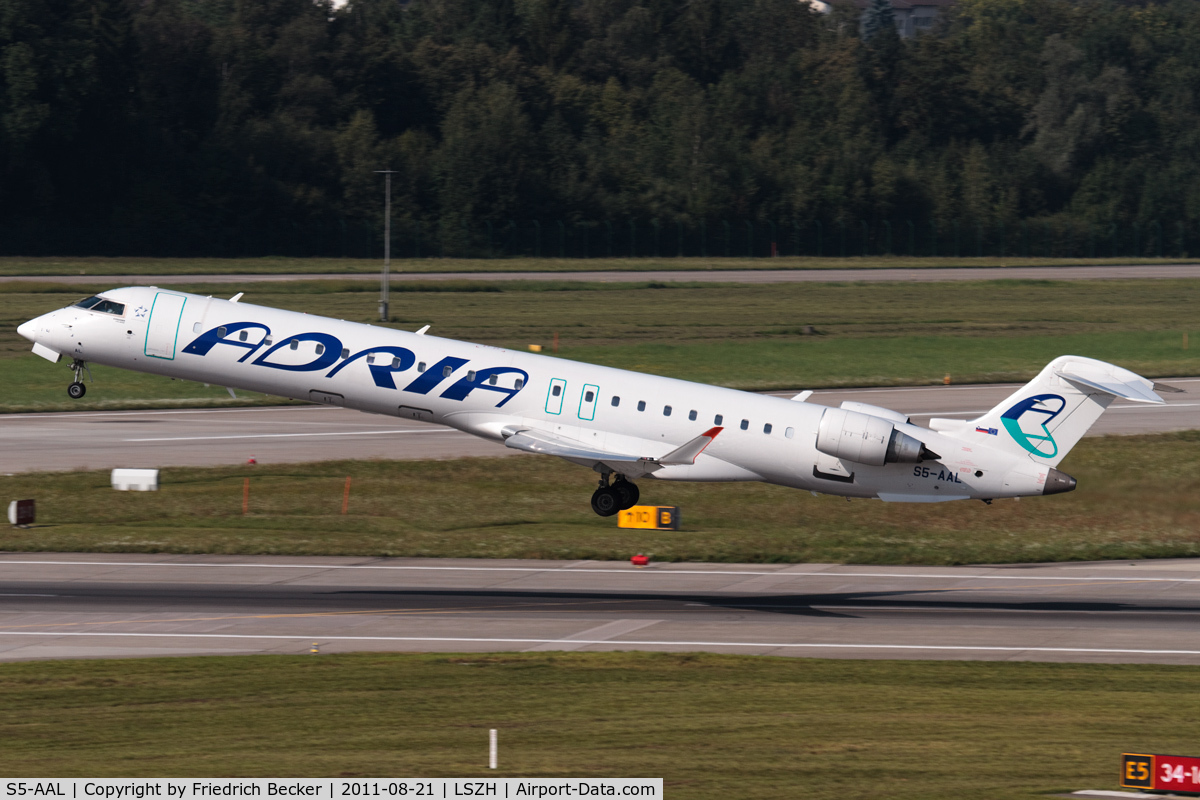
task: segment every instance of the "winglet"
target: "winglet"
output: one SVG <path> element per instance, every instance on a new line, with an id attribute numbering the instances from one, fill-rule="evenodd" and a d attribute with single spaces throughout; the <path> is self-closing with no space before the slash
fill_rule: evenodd
<path id="1" fill-rule="evenodd" d="M 690 465 L 694 463 L 696 459 L 724 428 L 720 426 L 716 426 L 657 460 L 657 463 L 663 466 Z"/>

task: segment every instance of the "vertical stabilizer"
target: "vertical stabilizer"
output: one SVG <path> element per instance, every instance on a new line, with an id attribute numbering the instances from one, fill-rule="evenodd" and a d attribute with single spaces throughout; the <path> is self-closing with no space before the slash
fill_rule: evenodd
<path id="1" fill-rule="evenodd" d="M 1046 366 L 1038 376 L 981 417 L 953 430 L 944 431 L 946 435 L 1027 456 L 1037 463 L 1055 467 L 1086 433 L 1112 401 L 1118 397 L 1135 402 L 1162 404 L 1162 400 L 1154 391 L 1152 382 L 1120 367 L 1093 359 L 1075 356 L 1061 356 Z"/>

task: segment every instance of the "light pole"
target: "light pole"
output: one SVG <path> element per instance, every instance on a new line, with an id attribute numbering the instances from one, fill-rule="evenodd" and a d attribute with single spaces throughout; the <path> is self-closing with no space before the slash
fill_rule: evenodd
<path id="1" fill-rule="evenodd" d="M 381 292 L 379 306 L 380 320 L 387 323 L 389 316 L 390 262 L 391 238 L 391 178 L 396 171 L 388 169 L 375 171 L 376 173 L 385 175 L 385 199 L 384 262 L 381 283 Z"/>

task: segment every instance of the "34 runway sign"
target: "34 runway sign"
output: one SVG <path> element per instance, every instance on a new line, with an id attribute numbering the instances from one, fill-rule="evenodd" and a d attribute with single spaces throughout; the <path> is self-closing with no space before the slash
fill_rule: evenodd
<path id="1" fill-rule="evenodd" d="M 1155 791 L 1168 791 L 1185 794 L 1200 794 L 1200 757 L 1194 757 L 1154 754 L 1126 753 L 1122 755 L 1121 786 L 1129 788 L 1149 789 Z"/>

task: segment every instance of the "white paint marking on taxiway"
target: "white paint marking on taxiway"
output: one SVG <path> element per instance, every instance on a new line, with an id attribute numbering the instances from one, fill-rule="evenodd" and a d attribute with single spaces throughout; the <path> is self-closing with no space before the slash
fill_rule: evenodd
<path id="1" fill-rule="evenodd" d="M 462 432 L 452 429 L 410 430 L 401 430 L 341 431 L 302 433 L 205 436 L 179 437 L 135 438 L 121 440 L 127 442 L 205 441 L 280 438 L 381 435 L 414 434 L 462 434 Z"/>
<path id="2" fill-rule="evenodd" d="M 472 567 L 447 566 L 298 564 L 236 563 L 122 562 L 65 561 L 43 560 L 15 560 L 0 560 L 0 567 L 32 565 L 183 568 L 241 568 L 315 570 L 359 570 L 469 572 L 520 572 L 532 574 L 554 573 L 563 574 L 579 573 L 672 576 L 719 575 L 733 578 L 767 576 L 786 578 L 796 577 L 855 578 L 861 577 L 907 579 L 1045 581 L 1093 581 L 1100 580 L 1118 582 L 1200 583 L 1200 578 L 1090 575 L 1086 576 L 967 575 L 924 573 L 878 573 L 815 571 L 804 572 L 778 571 L 667 570 L 629 568 L 618 569 L 606 568 Z"/>
<path id="3" fill-rule="evenodd" d="M 817 643 L 769 642 L 612 640 L 581 640 L 575 639 L 565 643 L 576 645 L 627 645 L 650 646 L 718 647 L 893 650 L 906 651 L 944 651 L 1074 653 L 1159 655 L 1200 655 L 1200 650 L 1174 650 L 1115 648 L 1022 647 L 977 645 L 973 646 Z M 0 636 L 179 638 L 184 639 L 242 639 L 257 640 L 337 641 L 435 642 L 502 644 L 548 644 L 563 643 L 562 639 L 515 638 L 433 637 L 369 636 L 326 636 L 315 634 L 304 635 L 160 633 L 0 631 Z"/>

